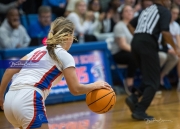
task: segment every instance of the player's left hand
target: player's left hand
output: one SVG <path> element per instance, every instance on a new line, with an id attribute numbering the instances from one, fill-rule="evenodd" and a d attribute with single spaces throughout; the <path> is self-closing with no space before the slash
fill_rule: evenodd
<path id="1" fill-rule="evenodd" d="M 2 110 L 4 110 L 3 107 L 4 100 L 4 96 L 2 95 L 0 95 L 0 106 Z"/>

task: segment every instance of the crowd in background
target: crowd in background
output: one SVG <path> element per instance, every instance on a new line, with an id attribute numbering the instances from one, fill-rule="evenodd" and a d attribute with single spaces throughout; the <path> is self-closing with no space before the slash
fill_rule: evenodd
<path id="1" fill-rule="evenodd" d="M 39 1 L 33 0 L 3 0 L 0 4 L 0 18 L 1 28 L 0 30 L 4 32 L 3 27 L 4 29 L 8 26 L 4 23 L 10 23 L 10 28 L 14 31 L 11 31 L 9 27 L 9 32 L 11 32 L 11 37 L 8 38 L 13 40 L 12 37 L 16 37 L 18 34 L 18 29 L 20 34 L 21 33 L 18 27 L 12 26 L 11 24 L 18 24 L 24 26 L 26 30 L 27 34 L 24 32 L 25 35 L 30 37 L 31 41 L 29 41 L 29 44 L 24 45 L 24 47 L 30 45 L 30 46 L 35 45 L 40 45 L 33 42 L 38 41 L 34 39 L 40 38 L 39 39 L 46 37 L 52 20 L 54 16 L 56 17 L 63 16 L 72 21 L 76 27 L 75 31 L 75 35 L 79 40 L 79 42 L 103 41 L 109 37 L 113 37 L 113 31 L 115 24 L 119 22 L 120 18 L 119 14 L 124 6 L 125 5 L 129 5 L 133 8 L 133 12 L 137 15 L 141 8 L 140 3 L 134 0 L 127 0 L 123 1 L 117 0 L 63 0 L 37 0 Z M 20 23 L 23 17 L 27 17 L 32 14 L 37 14 L 38 16 L 37 21 L 31 22 L 26 28 L 23 23 Z M 4 35 L 0 38 L 0 48 L 16 48 L 21 46 L 19 45 L 12 45 L 10 40 L 8 43 L 3 41 L 5 40 Z M 25 39 L 22 38 L 23 43 Z M 21 37 L 23 35 L 18 35 Z M 17 43 L 12 43 L 15 44 Z"/>
<path id="2" fill-rule="evenodd" d="M 119 64 L 123 64 L 127 65 L 128 70 L 126 82 L 127 86 L 127 92 L 130 91 L 133 85 L 134 75 L 137 68 L 132 54 L 131 53 L 131 43 L 133 36 L 127 27 L 128 23 L 136 16 L 140 15 L 141 11 L 154 3 L 150 0 L 138 0 L 140 1 L 132 0 L 1 0 L 0 5 L 0 48 L 2 49 L 19 48 L 31 46 L 37 46 L 41 45 L 42 40 L 46 37 L 50 28 L 51 21 L 56 17 L 63 16 L 70 20 L 74 23 L 75 27 L 75 31 L 74 35 L 77 37 L 78 41 L 73 41 L 76 43 L 81 43 L 95 41 L 103 41 L 108 40 L 111 44 L 111 52 L 115 61 Z M 164 42 L 161 36 L 159 38 L 159 51 L 160 65 L 162 69 L 161 76 L 161 85 L 164 85 L 163 79 L 177 64 L 178 74 L 180 79 L 180 63 L 179 59 L 176 55 L 172 47 Z M 170 25 L 170 31 L 173 37 L 174 42 L 180 47 L 180 11 L 179 13 L 180 5 L 180 0 L 174 0 L 172 3 L 172 8 L 170 9 L 172 17 Z M 35 14 L 39 15 L 36 20 L 35 20 L 26 27 L 21 22 L 23 16 L 28 19 L 27 15 Z M 179 79 L 178 88 L 180 91 L 180 81 Z"/>

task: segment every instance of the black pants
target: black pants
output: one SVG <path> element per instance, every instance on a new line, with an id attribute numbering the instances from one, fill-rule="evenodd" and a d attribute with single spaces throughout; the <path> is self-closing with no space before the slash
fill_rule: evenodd
<path id="1" fill-rule="evenodd" d="M 140 112 L 145 112 L 146 110 L 149 106 L 155 94 L 158 89 L 160 80 L 160 66 L 158 52 L 158 44 L 154 37 L 150 36 L 152 35 L 144 34 L 135 34 L 135 35 L 132 42 L 132 52 L 141 70 L 142 76 L 142 83 L 138 90 L 139 91 L 141 92 L 142 96 L 142 100 L 138 103 L 135 111 Z"/>
<path id="2" fill-rule="evenodd" d="M 128 66 L 128 70 L 127 77 L 131 77 L 130 78 L 134 77 L 135 73 L 137 66 L 136 68 L 136 63 L 134 58 L 131 52 L 126 51 L 122 50 L 121 51 L 114 55 L 113 56 L 114 59 L 116 63 L 121 64 L 129 65 Z"/>

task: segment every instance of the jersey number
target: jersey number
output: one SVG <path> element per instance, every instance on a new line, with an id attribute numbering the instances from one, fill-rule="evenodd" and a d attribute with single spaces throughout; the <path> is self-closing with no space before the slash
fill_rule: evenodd
<path id="1" fill-rule="evenodd" d="M 48 52 L 45 51 L 38 51 L 34 53 L 34 55 L 29 59 L 34 63 L 39 62 L 42 57 Z"/>

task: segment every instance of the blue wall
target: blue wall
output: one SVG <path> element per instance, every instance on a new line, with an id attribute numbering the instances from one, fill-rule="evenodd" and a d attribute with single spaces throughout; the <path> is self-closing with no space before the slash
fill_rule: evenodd
<path id="1" fill-rule="evenodd" d="M 80 54 L 93 51 L 96 50 L 101 50 L 99 51 L 103 52 L 104 58 L 103 57 L 104 62 L 104 66 L 106 74 L 107 74 L 108 78 L 106 78 L 106 81 L 111 85 L 112 85 L 112 81 L 109 62 L 108 56 L 109 52 L 107 48 L 107 44 L 104 42 L 88 42 L 90 43 L 78 44 L 73 44 L 70 50 L 69 51 L 72 55 L 75 54 Z M 24 56 L 36 48 L 38 47 L 29 47 L 29 48 L 11 49 L 4 50 L 0 50 L 0 60 L 3 60 L 8 59 L 13 57 L 17 57 L 20 58 Z M 85 95 L 83 96 L 77 96 L 75 97 L 70 94 L 71 93 L 67 93 L 65 94 L 49 95 L 46 101 L 46 104 L 52 104 L 71 101 L 81 100 L 85 99 Z M 5 70 L 6 69 L 0 69 L 0 77 L 1 79 L 3 74 Z"/>

